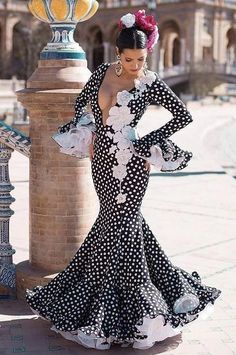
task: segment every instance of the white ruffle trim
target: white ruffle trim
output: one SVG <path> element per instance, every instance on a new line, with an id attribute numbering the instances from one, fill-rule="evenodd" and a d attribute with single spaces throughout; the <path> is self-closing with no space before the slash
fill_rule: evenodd
<path id="1" fill-rule="evenodd" d="M 164 318 L 162 315 L 158 315 L 156 318 L 152 318 L 144 317 L 142 325 L 136 325 L 137 329 L 140 331 L 140 335 L 147 335 L 147 338 L 143 339 L 138 339 L 133 342 L 125 341 L 121 343 L 121 347 L 126 347 L 131 344 L 133 348 L 140 349 L 144 350 L 152 347 L 157 341 L 161 341 L 169 337 L 175 336 L 180 333 L 182 329 L 191 323 L 191 322 L 184 325 L 180 325 L 174 329 L 169 322 L 164 327 Z M 85 335 L 81 330 L 75 331 L 63 331 L 59 330 L 53 325 L 50 329 L 62 335 L 65 339 L 77 342 L 78 344 L 82 345 L 87 348 L 93 348 L 97 349 L 102 350 L 110 349 L 112 342 L 116 339 L 113 335 L 108 338 L 99 338 L 94 335 Z M 195 315 L 189 315 L 189 320 L 194 320 L 198 314 L 198 319 L 206 320 L 214 311 L 214 306 L 210 301 L 204 309 Z M 40 315 L 39 313 L 30 307 L 33 313 L 42 318 L 48 320 Z"/>
<path id="2" fill-rule="evenodd" d="M 79 158 L 84 158 L 89 156 L 89 146 L 92 142 L 92 132 L 88 127 L 84 126 L 80 126 L 79 128 L 73 128 L 71 129 L 67 132 L 60 134 L 57 135 L 53 137 L 56 142 L 60 145 L 60 152 L 69 155 L 75 156 Z"/>
<path id="3" fill-rule="evenodd" d="M 140 332 L 149 336 L 145 339 L 138 340 L 133 343 L 133 347 L 139 349 L 147 349 L 153 346 L 156 341 L 161 341 L 169 337 L 175 336 L 180 333 L 182 329 L 192 323 L 188 323 L 184 325 L 180 325 L 174 329 L 169 322 L 164 327 L 164 318 L 161 314 L 155 318 L 151 319 L 151 318 L 144 317 L 142 326 L 136 326 Z M 214 306 L 212 303 L 208 303 L 206 307 L 202 311 L 198 313 L 198 319 L 205 319 L 209 317 L 214 311 Z M 189 320 L 194 320 L 196 317 L 196 315 L 189 315 Z"/>
<path id="4" fill-rule="evenodd" d="M 164 159 L 163 152 L 159 145 L 154 145 L 150 147 L 150 151 L 151 155 L 150 157 L 144 157 L 140 155 L 136 152 L 132 143 L 131 141 L 131 149 L 134 154 L 147 161 L 152 165 L 158 170 L 166 171 L 175 170 L 179 167 L 186 157 L 182 156 L 173 161 L 171 160 L 173 157 L 173 153 L 168 153 L 168 159 L 167 161 Z"/>
<path id="5" fill-rule="evenodd" d="M 162 151 L 160 147 L 158 145 L 154 145 L 150 147 L 151 156 L 146 158 L 146 159 L 150 164 L 154 165 L 155 168 L 159 170 L 165 171 L 166 170 L 176 170 L 181 164 L 184 161 L 185 157 L 183 156 L 178 158 L 174 161 L 171 161 L 171 157 L 172 158 L 171 156 L 167 162 L 163 157 Z"/>
<path id="6" fill-rule="evenodd" d="M 93 121 L 93 115 L 89 113 L 84 113 L 79 120 L 76 125 L 77 126 L 72 128 L 68 131 L 63 133 L 57 133 L 52 136 L 56 143 L 58 143 L 60 147 L 60 152 L 69 155 L 74 156 L 80 158 L 85 158 L 89 156 L 89 146 L 92 142 L 93 137 L 92 132 L 95 132 L 96 127 Z"/>

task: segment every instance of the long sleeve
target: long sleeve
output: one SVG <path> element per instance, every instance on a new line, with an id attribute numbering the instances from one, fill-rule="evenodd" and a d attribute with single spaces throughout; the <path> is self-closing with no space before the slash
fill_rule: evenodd
<path id="1" fill-rule="evenodd" d="M 156 72 L 157 79 L 154 81 L 150 90 L 150 97 L 153 102 L 160 104 L 172 113 L 173 118 L 164 125 L 157 130 L 162 133 L 166 139 L 172 135 L 179 130 L 183 128 L 193 121 L 192 116 L 184 104 L 170 88 L 159 76 Z M 155 136 L 155 134 L 152 135 Z"/>
<path id="2" fill-rule="evenodd" d="M 102 67 L 103 63 L 97 67 L 97 68 L 92 74 L 80 93 L 76 99 L 74 107 L 75 113 L 75 115 L 73 119 L 67 123 L 63 125 L 58 127 L 58 132 L 61 133 L 68 131 L 71 128 L 75 127 L 77 123 L 82 115 L 86 110 L 87 105 L 90 101 L 92 97 L 93 91 L 96 84 L 97 75 Z"/>
<path id="3" fill-rule="evenodd" d="M 161 142 L 165 139 L 169 138 L 173 134 L 179 130 L 183 128 L 193 121 L 192 116 L 184 104 L 177 96 L 162 79 L 160 79 L 159 75 L 155 73 L 156 78 L 153 82 L 150 88 L 150 102 L 154 102 L 161 105 L 167 109 L 172 113 L 173 117 L 172 119 L 158 129 L 151 132 L 133 143 L 136 151 L 143 156 L 150 156 L 150 147 Z"/>

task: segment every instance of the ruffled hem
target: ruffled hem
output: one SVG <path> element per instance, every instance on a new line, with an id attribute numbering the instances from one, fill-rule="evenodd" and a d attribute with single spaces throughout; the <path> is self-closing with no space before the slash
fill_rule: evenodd
<path id="1" fill-rule="evenodd" d="M 143 317 L 141 326 L 136 325 L 139 332 L 143 335 L 145 335 L 145 339 L 140 339 L 135 338 L 133 339 L 121 340 L 117 337 L 113 336 L 105 337 L 99 337 L 93 334 L 89 335 L 85 334 L 80 328 L 74 331 L 64 331 L 57 329 L 54 324 L 50 329 L 55 332 L 61 334 L 65 339 L 76 342 L 81 345 L 87 348 L 92 348 L 100 350 L 106 350 L 110 349 L 112 344 L 120 344 L 122 348 L 130 346 L 133 348 L 144 350 L 148 349 L 155 345 L 155 343 L 165 340 L 167 338 L 175 336 L 181 333 L 182 329 L 188 324 L 180 325 L 174 329 L 169 321 L 165 325 L 165 318 L 163 315 L 159 315 L 154 318 Z M 189 320 L 190 322 L 197 319 L 204 320 L 211 316 L 214 311 L 214 306 L 210 301 L 203 310 L 196 315 L 189 316 Z M 50 320 L 42 316 L 36 311 L 31 307 L 30 307 L 33 313 L 45 320 L 50 321 Z"/>
<path id="2" fill-rule="evenodd" d="M 197 273 L 193 272 L 190 276 L 193 282 L 201 288 L 197 291 L 183 295 L 176 300 L 173 306 L 168 306 L 161 293 L 150 281 L 146 284 L 135 288 L 123 289 L 107 285 L 101 288 L 96 285 L 92 285 L 85 279 L 80 281 L 76 286 L 77 297 L 82 294 L 89 300 L 86 306 L 86 311 L 75 311 L 75 304 L 72 310 L 68 313 L 63 310 L 59 312 L 60 297 L 67 298 L 67 294 L 53 297 L 51 293 L 48 295 L 41 294 L 40 290 L 44 291 L 42 287 L 38 286 L 32 290 L 27 290 L 26 298 L 33 312 L 44 319 L 51 321 L 53 325 L 51 329 L 59 333 L 65 338 L 76 342 L 86 347 L 104 350 L 109 349 L 112 344 L 121 344 L 122 348 L 130 345 L 134 348 L 141 349 L 147 349 L 153 346 L 156 341 L 160 341 L 180 333 L 181 329 L 187 324 L 199 318 L 205 319 L 212 313 L 214 303 L 221 293 L 218 289 L 203 285 L 201 283 Z M 117 321 L 109 325 L 105 324 L 107 321 L 110 309 L 109 298 L 112 293 L 117 297 L 113 297 L 118 301 L 113 303 L 112 309 L 117 315 Z M 129 314 L 136 315 L 136 321 L 130 323 Z M 120 324 L 120 319 L 127 318 L 125 322 Z"/>

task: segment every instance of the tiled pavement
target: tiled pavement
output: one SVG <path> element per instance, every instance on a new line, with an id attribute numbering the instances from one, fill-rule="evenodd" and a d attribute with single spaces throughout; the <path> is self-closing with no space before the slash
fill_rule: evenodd
<path id="1" fill-rule="evenodd" d="M 228 118 L 232 116 L 232 106 L 224 105 L 220 107 L 192 107 L 191 111 L 194 115 L 194 122 L 187 128 L 175 134 L 174 141 L 181 146 L 193 152 L 194 156 L 191 163 L 184 171 L 173 174 L 160 174 L 153 171 L 143 205 L 143 214 L 158 240 L 168 255 L 175 264 L 190 272 L 196 270 L 201 276 L 204 283 L 222 289 L 222 294 L 215 304 L 215 310 L 211 317 L 205 320 L 197 320 L 187 325 L 181 334 L 158 343 L 150 349 L 144 351 L 130 348 L 122 348 L 118 345 L 113 346 L 110 350 L 103 350 L 108 354 L 137 354 L 154 355 L 164 353 L 168 355 L 231 355 L 236 354 L 236 254 L 236 229 L 235 216 L 236 206 L 236 180 L 226 174 L 223 168 L 222 154 L 219 154 L 221 161 L 214 160 L 217 156 L 217 149 L 222 149 L 207 138 L 214 131 L 208 132 L 214 126 L 224 124 Z M 98 354 L 99 350 L 87 349 L 64 339 L 59 335 L 51 331 L 49 323 L 32 315 L 31 311 L 23 301 L 0 300 L 0 354 L 25 354 L 40 355 L 53 354 L 57 355 L 78 354 Z M 15 262 L 22 261 L 28 257 L 28 160 L 14 152 L 11 160 L 10 172 L 11 180 L 15 188 L 12 193 L 16 200 L 12 207 L 15 212 L 10 224 L 11 242 L 17 251 Z M 145 115 L 145 126 L 148 119 L 149 130 L 159 127 L 168 119 L 166 110 L 151 109 Z M 219 128 L 215 131 L 221 141 L 220 133 Z M 22 219 L 26 221 L 25 225 L 21 224 Z M 21 225 L 21 233 L 18 232 Z"/>

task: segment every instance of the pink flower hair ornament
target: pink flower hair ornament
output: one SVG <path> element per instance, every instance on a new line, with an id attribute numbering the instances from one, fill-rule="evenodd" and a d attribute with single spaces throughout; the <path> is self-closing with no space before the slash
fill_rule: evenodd
<path id="1" fill-rule="evenodd" d="M 159 37 L 159 33 L 158 29 L 157 24 L 153 16 L 149 15 L 148 16 L 145 14 L 145 10 L 143 9 L 144 10 L 139 10 L 137 11 L 133 14 L 129 13 L 121 17 L 118 23 L 118 26 L 120 30 L 136 26 L 139 29 L 146 33 L 147 37 L 147 48 L 148 52 L 152 52 L 154 46 L 157 42 Z"/>

